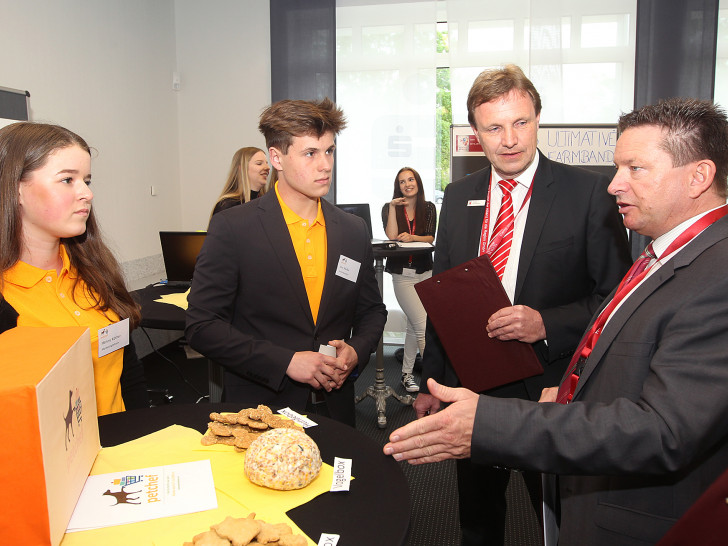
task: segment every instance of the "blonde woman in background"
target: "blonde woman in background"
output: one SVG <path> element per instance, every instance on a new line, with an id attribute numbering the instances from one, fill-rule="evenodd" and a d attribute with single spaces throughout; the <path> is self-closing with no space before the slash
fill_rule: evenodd
<path id="1" fill-rule="evenodd" d="M 212 215 L 223 210 L 242 204 L 263 195 L 267 188 L 266 184 L 270 169 L 264 150 L 254 147 L 245 147 L 236 151 L 232 159 L 231 166 L 225 186 L 212 211 Z"/>

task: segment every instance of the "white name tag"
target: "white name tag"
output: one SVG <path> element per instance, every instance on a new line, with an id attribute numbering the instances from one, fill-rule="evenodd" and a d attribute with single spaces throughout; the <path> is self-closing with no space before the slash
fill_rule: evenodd
<path id="1" fill-rule="evenodd" d="M 302 415 L 287 407 L 279 410 L 278 409 L 278 413 L 285 416 L 299 424 L 303 427 L 306 428 L 317 426 L 317 423 L 309 419 Z"/>
<path id="2" fill-rule="evenodd" d="M 111 324 L 98 330 L 98 354 L 99 358 L 124 347 L 129 344 L 129 318 Z"/>
<path id="3" fill-rule="evenodd" d="M 340 536 L 341 535 L 334 534 L 322 533 L 319 541 L 317 546 L 337 546 Z"/>
<path id="4" fill-rule="evenodd" d="M 341 255 L 337 266 L 336 275 L 352 282 L 356 282 L 361 264 L 357 261 L 342 255 Z"/>
<path id="5" fill-rule="evenodd" d="M 334 462 L 334 470 L 331 489 L 330 492 L 349 491 L 349 486 L 351 479 L 351 473 L 352 459 L 347 459 L 335 457 Z"/>
<path id="6" fill-rule="evenodd" d="M 470 200 L 467 202 L 467 206 L 469 207 L 474 206 L 485 206 L 486 203 L 485 200 L 480 199 L 482 200 Z"/>
<path id="7" fill-rule="evenodd" d="M 402 276 L 404 277 L 413 278 L 416 276 L 416 270 L 413 268 L 408 268 L 404 267 L 402 272 Z"/>

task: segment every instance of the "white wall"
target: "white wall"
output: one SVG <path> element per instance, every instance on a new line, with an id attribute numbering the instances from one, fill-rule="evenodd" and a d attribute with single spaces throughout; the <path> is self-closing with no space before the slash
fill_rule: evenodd
<path id="1" fill-rule="evenodd" d="M 181 229 L 206 229 L 211 211 L 225 181 L 234 151 L 245 146 L 256 146 L 265 150 L 265 141 L 257 129 L 260 112 L 270 103 L 270 51 L 269 6 L 266 0 L 217 0 L 210 2 L 195 0 L 176 0 L 177 58 L 182 87 L 178 95 L 181 205 Z"/>
<path id="2" fill-rule="evenodd" d="M 31 120 L 58 123 L 80 133 L 99 153 L 92 161 L 94 204 L 107 241 L 124 263 L 159 254 L 159 229 L 205 229 L 211 208 L 221 188 L 233 151 L 242 146 L 264 143 L 257 130 L 257 116 L 270 100 L 269 8 L 266 0 L 217 0 L 213 2 L 187 0 L 0 0 L 0 86 L 30 91 Z M 179 71 L 182 84 L 181 91 L 172 90 L 172 73 Z M 156 186 L 158 196 L 151 197 L 151 186 Z"/>
<path id="3" fill-rule="evenodd" d="M 31 120 L 57 123 L 78 132 L 99 153 L 92 161 L 94 204 L 107 241 L 122 261 L 158 253 L 158 244 L 152 236 L 157 224 L 179 222 L 179 202 L 176 100 L 171 87 L 171 72 L 175 64 L 173 1 L 120 0 L 99 2 L 88 0 L 30 0 L 22 2 L 0 0 L 3 28 L 0 38 L 0 85 L 30 91 Z M 160 187 L 167 199 L 152 198 L 149 189 L 151 182 Z"/>

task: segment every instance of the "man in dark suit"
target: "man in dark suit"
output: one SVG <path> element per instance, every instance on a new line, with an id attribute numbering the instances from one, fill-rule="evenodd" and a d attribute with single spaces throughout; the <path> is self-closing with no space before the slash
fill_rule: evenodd
<path id="1" fill-rule="evenodd" d="M 433 274 L 439 273 L 483 254 L 489 254 L 497 270 L 500 256 L 503 286 L 514 305 L 496 312 L 482 328 L 492 337 L 532 344 L 544 369 L 544 374 L 488 391 L 493 396 L 538 400 L 543 388 L 558 383 L 587 323 L 604 298 L 615 287 L 631 263 L 627 239 L 616 206 L 607 192 L 608 178 L 593 172 L 551 161 L 537 151 L 537 136 L 541 107 L 539 93 L 519 68 L 512 65 L 482 72 L 475 81 L 468 96 L 468 120 L 491 165 L 446 187 L 437 236 Z M 458 484 L 463 544 L 503 544 L 506 506 L 505 493 L 510 474 L 507 470 L 471 465 L 469 460 L 458 461 Z M 414 403 L 418 418 L 438 410 L 440 402 L 425 389 L 429 377 L 452 387 L 459 383 L 432 325 L 428 324 L 426 347 L 423 359 L 422 393 Z M 504 257 L 497 249 L 500 235 L 497 217 L 506 197 L 499 188 L 499 182 L 508 179 L 516 181 L 510 195 L 515 219 L 508 235 L 513 238 Z M 537 515 L 541 512 L 539 474 L 524 474 Z"/>
<path id="2" fill-rule="evenodd" d="M 321 198 L 329 192 L 334 159 L 335 137 L 345 126 L 344 113 L 328 99 L 318 102 L 284 100 L 274 104 L 262 113 L 259 127 L 266 139 L 272 166 L 279 172 L 275 190 L 247 204 L 218 213 L 212 219 L 193 275 L 185 332 L 190 346 L 225 367 L 223 400 L 241 402 L 241 407 L 268 404 L 327 415 L 354 426 L 355 421 L 353 380 L 367 362 L 382 333 L 387 315 L 375 277 L 371 242 L 364 220 L 343 212 Z M 335 349 L 335 356 L 318 352 L 325 344 Z"/>
<path id="3" fill-rule="evenodd" d="M 614 195 L 627 227 L 653 240 L 646 252 L 595 315 L 559 388 L 545 389 L 540 403 L 480 396 L 465 389 L 450 389 L 430 380 L 430 390 L 440 401 L 452 403 L 447 409 L 393 432 L 384 451 L 399 460 L 429 462 L 451 457 L 470 457 L 479 464 L 500 465 L 557 474 L 561 512 L 560 545 L 619 545 L 654 544 L 728 466 L 728 371 L 725 342 L 728 320 L 725 301 L 728 290 L 728 222 L 726 201 L 728 170 L 728 121 L 724 112 L 706 100 L 672 99 L 621 116 L 614 160 L 618 169 L 608 191 Z"/>

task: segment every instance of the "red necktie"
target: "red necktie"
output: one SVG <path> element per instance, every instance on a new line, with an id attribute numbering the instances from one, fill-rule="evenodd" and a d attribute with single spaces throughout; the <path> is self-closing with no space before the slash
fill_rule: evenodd
<path id="1" fill-rule="evenodd" d="M 640 256 L 630 269 L 618 287 L 614 297 L 596 319 L 574 354 L 567 371 L 567 377 L 559 387 L 556 402 L 566 404 L 572 400 L 582 370 L 608 319 L 616 307 L 645 276 L 647 272 L 646 269 L 650 259 L 655 258 L 651 243 Z M 667 247 L 660 257 L 662 261 L 680 249 L 713 223 L 728 214 L 728 205 L 724 205 L 705 214 L 686 229 Z"/>
<path id="2" fill-rule="evenodd" d="M 573 356 L 567 371 L 567 378 L 559 387 L 556 402 L 565 404 L 571 401 L 581 372 L 575 373 L 578 367 L 584 365 L 603 330 L 605 324 L 616 307 L 633 288 L 637 284 L 641 281 L 651 259 L 656 259 L 651 242 L 630 268 L 618 287 L 614 297 L 599 315 L 577 349 Z"/>
<path id="3" fill-rule="evenodd" d="M 498 239 L 496 244 L 492 250 L 488 255 L 498 276 L 501 281 L 506 266 L 512 241 L 514 222 L 515 218 L 511 193 L 517 184 L 516 180 L 500 180 L 499 185 L 503 195 L 499 212 L 493 230 L 493 240 Z"/>

